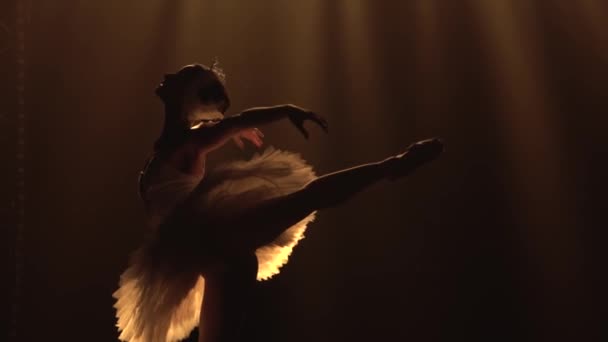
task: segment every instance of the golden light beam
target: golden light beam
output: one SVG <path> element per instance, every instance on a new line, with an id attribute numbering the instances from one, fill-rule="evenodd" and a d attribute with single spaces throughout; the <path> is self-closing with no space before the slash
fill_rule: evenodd
<path id="1" fill-rule="evenodd" d="M 442 56 L 443 56 L 438 7 L 436 0 L 418 0 L 413 2 L 414 20 L 414 24 L 416 44 L 413 52 L 416 56 L 416 63 L 417 97 L 419 105 L 418 115 L 421 121 L 436 127 L 438 124 L 443 104 L 443 99 L 441 86 L 446 81 L 442 79 L 442 68 L 443 70 Z"/>
<path id="2" fill-rule="evenodd" d="M 500 114 L 500 123 L 503 128 L 509 169 L 504 171 L 512 174 L 506 183 L 515 185 L 513 201 L 520 217 L 524 221 L 522 226 L 531 229 L 523 232 L 528 253 L 544 280 L 541 290 L 546 296 L 542 310 L 549 309 L 554 324 L 576 319 L 574 314 L 567 311 L 564 301 L 572 305 L 574 300 L 567 289 L 576 288 L 579 251 L 572 218 L 568 204 L 564 178 L 557 134 L 558 122 L 554 116 L 550 97 L 545 88 L 542 62 L 533 27 L 533 18 L 527 17 L 529 8 L 514 6 L 511 0 L 471 0 L 485 35 L 485 42 L 492 57 L 500 105 L 504 109 Z M 556 333 L 555 327 L 546 326 L 547 333 Z"/>
<path id="3" fill-rule="evenodd" d="M 577 6 L 582 13 L 584 19 L 583 24 L 588 28 L 588 34 L 592 35 L 597 43 L 590 47 L 596 49 L 602 54 L 603 62 L 608 62 L 608 7 L 605 0 L 580 0 L 572 3 L 572 5 Z"/>
<path id="4" fill-rule="evenodd" d="M 366 142 L 357 147 L 357 152 L 364 158 L 371 158 L 376 155 L 378 150 L 387 150 L 390 142 L 386 139 L 376 139 L 370 136 L 370 132 L 382 132 L 388 124 L 384 118 L 390 117 L 383 113 L 391 110 L 385 106 L 383 90 L 382 65 L 379 54 L 380 48 L 372 31 L 373 17 L 369 3 L 365 1 L 340 1 L 340 13 L 341 17 L 339 31 L 342 42 L 344 69 L 347 74 L 347 79 L 344 85 L 346 94 L 355 94 L 349 100 L 346 116 L 352 123 L 349 127 L 353 136 L 366 137 Z"/>
<path id="5" fill-rule="evenodd" d="M 285 89 L 287 93 L 295 95 L 290 101 L 294 102 L 303 102 L 314 108 L 320 106 L 319 84 L 324 81 L 320 62 L 324 56 L 321 36 L 323 35 L 320 13 L 322 9 L 321 0 L 313 0 L 309 1 L 295 2 L 289 5 L 285 11 L 277 14 L 277 42 L 280 48 L 276 66 L 282 71 L 278 73 L 281 77 L 281 87 Z"/>

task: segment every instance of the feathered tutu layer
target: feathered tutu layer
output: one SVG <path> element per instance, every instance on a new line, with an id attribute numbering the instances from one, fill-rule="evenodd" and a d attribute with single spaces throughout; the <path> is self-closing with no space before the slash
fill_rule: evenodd
<path id="1" fill-rule="evenodd" d="M 160 239 L 158 231 L 140 248 L 132 255 L 129 266 L 120 278 L 119 288 L 114 295 L 121 341 L 134 342 L 161 342 L 178 341 L 187 337 L 194 328 L 198 326 L 201 315 L 200 309 L 203 298 L 204 280 L 199 271 L 203 265 L 197 255 L 204 253 L 204 243 L 178 243 L 187 241 L 192 231 L 186 230 L 170 233 L 179 236 L 177 247 L 175 238 Z M 207 175 L 202 187 L 195 189 L 200 181 L 171 170 L 161 171 L 160 181 L 151 185 L 147 193 L 151 197 L 154 225 L 161 221 L 168 213 L 170 205 L 187 198 L 195 203 L 197 211 L 191 214 L 194 221 L 206 212 L 233 214 L 244 208 L 250 207 L 263 200 L 291 193 L 298 190 L 316 177 L 312 168 L 296 154 L 270 148 L 260 155 L 256 155 L 247 161 L 236 161 L 223 165 Z M 293 249 L 303 237 L 308 223 L 314 219 L 314 211 L 303 220 L 288 228 L 271 243 L 256 250 L 258 262 L 257 280 L 265 280 L 280 272 L 280 268 L 286 263 Z M 201 224 L 200 229 L 232 229 L 229 227 L 207 227 Z"/>

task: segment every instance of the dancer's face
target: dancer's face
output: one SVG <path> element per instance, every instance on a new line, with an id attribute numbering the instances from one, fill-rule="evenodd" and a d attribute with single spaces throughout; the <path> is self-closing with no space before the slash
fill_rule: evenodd
<path id="1" fill-rule="evenodd" d="M 187 65 L 176 73 L 172 74 L 166 74 L 163 80 L 156 89 L 156 92 L 166 104 L 179 104 L 183 111 L 187 114 L 193 111 L 206 110 L 204 111 L 215 110 L 224 113 L 229 106 L 230 102 L 227 92 L 223 84 L 215 73 L 210 69 L 201 65 Z"/>

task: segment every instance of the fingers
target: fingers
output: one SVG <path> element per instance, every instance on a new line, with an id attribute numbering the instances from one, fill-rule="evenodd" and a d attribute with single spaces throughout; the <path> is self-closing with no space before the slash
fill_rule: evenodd
<path id="1" fill-rule="evenodd" d="M 297 125 L 296 126 L 301 133 L 302 133 L 305 138 L 305 139 L 309 139 L 309 135 L 306 129 L 304 128 L 303 123 L 301 123 Z"/>
<path id="2" fill-rule="evenodd" d="M 256 145 L 258 148 L 262 146 L 263 144 L 263 139 L 264 135 L 259 129 L 255 128 L 254 127 L 253 131 L 255 139 L 257 143 Z"/>
<path id="3" fill-rule="evenodd" d="M 256 136 L 254 144 L 259 148 L 262 147 L 263 143 L 263 140 L 258 136 Z"/>
<path id="4" fill-rule="evenodd" d="M 326 133 L 328 133 L 328 122 L 322 117 L 314 113 L 311 113 L 311 120 L 312 120 L 320 126 L 325 132 Z"/>
<path id="5" fill-rule="evenodd" d="M 258 148 L 262 146 L 263 144 L 263 139 L 264 135 L 259 129 L 255 128 L 253 128 L 242 133 L 242 137 L 248 140 L 252 143 Z"/>
<path id="6" fill-rule="evenodd" d="M 325 133 L 328 133 L 328 124 L 326 120 L 322 117 L 311 111 L 309 111 L 305 114 L 307 114 L 307 119 L 308 119 L 314 122 L 322 128 Z"/>
<path id="7" fill-rule="evenodd" d="M 258 137 L 263 138 L 266 136 L 257 128 L 253 128 L 253 130 Z"/>
<path id="8" fill-rule="evenodd" d="M 263 142 L 259 137 L 255 136 L 248 136 L 247 139 L 248 140 L 254 145 L 258 148 L 260 148 L 263 144 Z"/>
<path id="9" fill-rule="evenodd" d="M 304 127 L 304 122 L 307 120 L 311 120 L 322 128 L 325 133 L 328 133 L 328 122 L 322 117 L 313 112 L 293 105 L 287 106 L 293 111 L 290 115 L 289 118 L 291 121 L 307 140 L 309 137 L 308 131 Z"/>

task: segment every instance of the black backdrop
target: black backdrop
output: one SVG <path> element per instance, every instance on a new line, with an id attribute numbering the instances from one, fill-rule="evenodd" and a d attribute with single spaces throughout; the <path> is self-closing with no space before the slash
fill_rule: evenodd
<path id="1" fill-rule="evenodd" d="M 260 285 L 256 307 L 250 315 L 246 332 L 252 341 L 358 341 L 381 340 L 436 341 L 470 340 L 513 341 L 599 341 L 606 328 L 604 225 L 607 147 L 605 141 L 608 69 L 606 5 L 599 1 L 413 1 L 44 1 L 29 2 L 26 30 L 26 112 L 25 191 L 14 185 L 18 128 L 16 96 L 18 37 L 13 0 L 3 13 L 9 50 L 3 53 L 3 149 L 7 150 L 3 213 L 11 229 L 4 230 L 10 253 L 6 291 L 16 313 L 16 341 L 116 341 L 111 295 L 129 254 L 141 240 L 143 212 L 136 193 L 136 177 L 160 128 L 162 108 L 152 92 L 163 73 L 193 62 L 210 63 L 217 55 L 227 74 L 234 112 L 247 107 L 292 102 L 316 111 L 330 120 L 329 136 L 314 128 L 308 142 L 284 121 L 264 128 L 269 145 L 298 151 L 322 173 L 396 154 L 416 139 L 440 135 L 448 146 L 441 160 L 399 183 L 378 185 L 342 207 L 321 213 L 279 277 Z M 21 191 L 25 198 L 24 240 L 18 243 L 16 201 Z M 212 159 L 243 157 L 241 152 L 230 145 Z M 15 273 L 22 252 L 24 268 Z M 15 298 L 14 276 L 21 278 Z"/>

